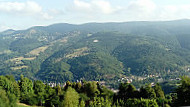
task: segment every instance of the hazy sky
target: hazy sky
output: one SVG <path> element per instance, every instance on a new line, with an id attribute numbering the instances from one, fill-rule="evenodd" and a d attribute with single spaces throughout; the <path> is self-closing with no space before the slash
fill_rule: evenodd
<path id="1" fill-rule="evenodd" d="M 145 21 L 172 20 L 179 19 L 190 18 L 190 0 L 27 0 L 0 0 L 0 31 L 8 29 L 25 29 L 32 26 L 39 25 L 47 25 L 55 23 L 68 23 L 77 24 L 91 22 L 113 22 L 136 21 Z"/>

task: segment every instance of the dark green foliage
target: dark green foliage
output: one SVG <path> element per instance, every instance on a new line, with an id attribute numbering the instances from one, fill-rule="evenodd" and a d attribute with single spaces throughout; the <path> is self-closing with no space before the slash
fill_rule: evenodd
<path id="1" fill-rule="evenodd" d="M 94 97 L 93 101 L 90 101 L 89 107 L 111 107 L 112 103 L 113 102 L 109 102 L 111 101 L 106 98 L 100 97 Z"/>
<path id="2" fill-rule="evenodd" d="M 44 98 L 46 93 L 45 92 L 45 86 L 43 82 L 38 80 L 36 82 L 35 80 L 33 84 L 35 85 L 33 87 L 34 93 L 36 96 L 38 103 L 38 105 L 42 106 L 42 104 L 45 100 L 45 98 Z"/>
<path id="3" fill-rule="evenodd" d="M 86 93 L 88 97 L 93 98 L 99 94 L 99 90 L 97 88 L 97 83 L 94 81 L 90 81 L 92 82 L 85 83 L 83 88 L 84 92 L 85 93 Z"/>
<path id="4" fill-rule="evenodd" d="M 77 92 L 75 91 L 76 90 L 70 87 L 67 87 L 69 88 L 65 91 L 67 92 L 65 93 L 63 102 L 61 102 L 60 106 L 63 107 L 77 107 L 79 104 L 79 96 Z"/>
<path id="5" fill-rule="evenodd" d="M 159 98 L 163 98 L 164 99 L 165 98 L 164 93 L 160 85 L 158 83 L 153 87 L 156 94 L 156 97 Z"/>
<path id="6" fill-rule="evenodd" d="M 182 79 L 181 82 L 180 86 L 177 88 L 176 93 L 177 91 L 177 96 L 176 105 L 179 106 L 189 106 L 190 104 L 190 78 L 185 76 L 180 79 Z"/>
<path id="7" fill-rule="evenodd" d="M 131 107 L 159 107 L 156 101 L 156 100 L 151 99 L 153 100 L 149 99 L 128 99 L 126 103 L 126 106 Z"/>
<path id="8" fill-rule="evenodd" d="M 45 62 L 45 63 L 49 65 L 42 65 L 43 69 L 40 71 L 38 76 L 41 78 L 43 78 L 43 80 L 56 81 L 63 82 L 61 81 L 73 80 L 73 75 L 69 70 L 70 68 L 68 64 L 63 62 L 64 63 L 58 63 L 52 64 L 52 62 L 46 63 L 49 61 Z"/>
<path id="9" fill-rule="evenodd" d="M 119 91 L 118 95 L 119 99 L 121 99 L 125 101 L 130 98 L 134 98 L 138 97 L 138 92 L 137 92 L 135 87 L 131 84 L 125 83 L 121 83 L 119 87 Z"/>
<path id="10" fill-rule="evenodd" d="M 189 37 L 190 33 L 189 27 L 189 20 L 177 20 L 179 21 L 159 22 L 137 22 L 115 23 L 92 23 L 80 25 L 60 24 L 56 24 L 45 27 L 33 27 L 26 30 L 13 31 L 11 30 L 0 33 L 0 74 L 4 75 L 13 74 L 18 81 L 21 74 L 33 80 L 40 79 L 44 81 L 63 82 L 68 81 L 75 81 L 83 79 L 90 81 L 94 80 L 97 81 L 105 81 L 107 86 L 109 85 L 113 88 L 118 88 L 119 84 L 118 80 L 126 76 L 130 76 L 130 75 L 147 77 L 147 75 L 154 75 L 158 78 L 148 78 L 145 80 L 134 83 L 134 85 L 138 88 L 145 83 L 158 82 L 159 77 L 164 79 L 162 80 L 168 80 L 172 78 L 178 78 L 179 75 L 189 75 L 188 70 L 190 63 Z M 41 51 L 37 55 L 33 54 L 29 54 L 29 52 L 43 46 L 48 47 L 45 51 Z M 31 57 L 36 59 L 32 60 L 23 59 L 19 61 L 13 61 L 13 59 L 18 57 L 31 58 Z M 84 48 L 87 50 L 81 51 L 79 50 Z M 67 55 L 71 55 L 73 57 L 67 57 Z"/>
<path id="11" fill-rule="evenodd" d="M 167 81 L 160 83 L 160 84 L 165 94 L 168 94 L 174 92 L 176 88 L 177 88 L 176 83 L 179 84 L 179 82 L 177 81 Z"/>
<path id="12" fill-rule="evenodd" d="M 140 95 L 143 97 L 141 98 L 150 99 L 156 98 L 156 94 L 154 89 L 152 88 L 150 84 L 148 85 L 144 86 L 146 87 L 141 87 L 140 90 Z"/>
<path id="13" fill-rule="evenodd" d="M 7 92 L 7 96 L 9 100 L 9 106 L 12 107 L 17 107 L 18 97 L 15 96 L 15 94 Z"/>
<path id="14" fill-rule="evenodd" d="M 113 92 L 104 86 L 103 86 L 97 89 L 100 91 L 100 95 L 98 96 L 101 96 L 110 100 L 114 100 L 112 99 L 114 95 L 114 92 Z M 99 85 L 97 86 L 99 87 Z"/>
<path id="15" fill-rule="evenodd" d="M 106 87 L 101 85 L 97 82 L 93 81 L 85 82 L 87 81 L 81 82 L 71 82 L 67 81 L 66 86 L 62 88 L 59 84 L 55 87 L 51 87 L 46 84 L 46 85 L 41 81 L 37 80 L 32 82 L 31 80 L 25 77 L 21 76 L 21 80 L 17 83 L 11 76 L 1 76 L 0 101 L 0 106 L 5 107 L 17 107 L 17 102 L 19 101 L 26 104 L 31 105 L 35 105 L 51 107 L 78 107 L 76 106 L 83 107 L 127 107 L 156 107 L 160 106 L 162 107 L 179 106 L 183 105 L 188 106 L 189 104 L 189 83 L 190 77 L 182 77 L 181 84 L 177 89 L 177 93 L 173 93 L 165 96 L 160 85 L 156 84 L 155 86 L 147 85 L 138 90 L 131 84 L 125 83 L 121 83 L 119 87 L 119 93 L 114 93 Z M 19 100 L 15 93 L 9 90 L 14 87 L 10 85 L 12 82 L 21 85 L 17 88 L 21 90 L 19 97 L 20 96 Z M 6 89 L 6 86 L 11 87 Z M 29 89 L 28 87 L 33 87 Z M 28 86 L 25 84 L 28 83 Z"/>
<path id="16" fill-rule="evenodd" d="M 20 97 L 20 102 L 23 103 L 30 105 L 38 105 L 39 104 L 38 101 L 37 96 L 33 93 L 30 93 L 22 95 L 21 99 Z M 22 92 L 21 91 L 21 93 L 22 93 Z"/>
<path id="17" fill-rule="evenodd" d="M 172 99 L 169 99 L 157 98 L 156 101 L 158 105 L 164 107 L 168 107 L 169 106 L 170 107 Z"/>
<path id="18" fill-rule="evenodd" d="M 170 69 L 180 70 L 182 69 L 176 66 L 175 65 L 175 64 L 180 65 L 185 65 L 187 61 L 183 61 L 183 59 L 176 55 L 171 51 L 167 51 L 167 47 L 169 47 L 158 40 L 160 39 L 148 37 L 137 37 L 133 36 L 135 37 L 128 37 L 128 41 L 123 43 L 113 51 L 114 56 L 116 56 L 120 61 L 125 62 L 124 64 L 125 68 L 126 68 L 130 67 L 132 72 L 129 72 L 136 75 L 154 74 L 159 72 L 161 73 L 165 72 Z"/>
<path id="19" fill-rule="evenodd" d="M 82 99 L 79 104 L 79 107 L 85 107 L 85 103 Z"/>
<path id="20" fill-rule="evenodd" d="M 60 102 L 60 100 L 59 96 L 58 96 L 54 93 L 48 97 L 45 102 L 45 106 L 50 107 L 58 106 Z"/>
<path id="21" fill-rule="evenodd" d="M 35 39 L 26 38 L 28 39 L 26 39 L 19 39 L 15 41 L 10 44 L 10 50 L 15 51 L 22 53 L 26 53 L 33 49 L 34 49 L 44 44 L 39 41 Z"/>
<path id="22" fill-rule="evenodd" d="M 32 80 L 31 80 L 27 78 L 22 75 L 21 74 L 20 81 L 18 81 L 18 83 L 20 87 L 21 96 L 20 97 L 21 102 L 32 105 L 34 105 L 38 104 L 38 102 L 36 98 L 37 97 L 34 93 L 33 87 L 33 83 Z"/>
<path id="23" fill-rule="evenodd" d="M 176 82 L 179 75 L 189 75 L 190 55 L 189 35 L 190 21 L 188 20 L 178 20 L 180 21 L 158 22 L 138 22 L 116 23 L 106 23 L 102 24 L 98 23 L 92 23 L 80 25 L 61 24 L 57 24 L 45 27 L 34 27 L 26 30 L 14 31 L 8 31 L 0 33 L 0 74 L 3 75 L 12 74 L 19 81 L 21 73 L 28 78 L 22 77 L 18 83 L 10 76 L 4 77 L 0 77 L 0 84 L 2 89 L 6 92 L 8 97 L 9 97 L 8 93 L 14 94 L 18 100 L 19 96 L 21 101 L 26 101 L 26 103 L 42 105 L 58 106 L 64 99 L 64 94 L 68 87 L 72 87 L 78 92 L 81 97 L 79 102 L 83 99 L 86 104 L 96 97 L 97 101 L 103 98 L 105 102 L 106 99 L 112 100 L 113 96 L 122 104 L 124 104 L 127 99 L 141 98 L 153 98 L 157 100 L 159 105 L 166 102 L 161 88 L 157 85 L 154 87 L 143 85 L 155 82 L 164 81 L 161 85 L 166 94 L 170 93 L 177 87 Z M 67 84 L 65 88 L 57 86 L 53 88 L 42 85 L 42 82 L 37 81 L 33 82 L 32 81 L 39 79 L 45 82 L 58 82 L 63 83 L 67 81 L 87 80 L 88 81 L 98 81 L 105 82 L 105 85 L 117 89 L 120 82 L 126 82 L 126 80 L 123 81 L 122 78 L 133 78 L 132 84 L 138 88 L 142 87 L 139 92 L 131 85 L 124 85 L 124 93 L 120 93 L 121 96 L 126 95 L 123 102 L 122 98 L 117 99 L 120 96 L 115 95 L 105 88 L 101 87 L 94 83 L 73 83 Z M 42 46 L 49 47 L 45 50 L 40 52 L 36 55 L 30 54 L 29 52 Z M 31 61 L 25 58 L 36 58 Z M 172 99 L 177 99 L 177 97 L 171 95 Z M 14 58 L 19 58 L 22 58 L 14 61 Z M 143 78 L 143 80 L 139 80 L 136 78 Z M 188 91 L 183 90 L 181 91 L 188 93 Z M 49 93 L 44 95 L 43 93 Z M 178 96 L 183 96 L 179 94 Z"/>
<path id="24" fill-rule="evenodd" d="M 14 94 L 15 96 L 15 97 L 19 98 L 20 94 L 20 91 L 19 86 L 15 80 L 14 81 L 14 77 L 10 76 L 0 76 L 0 87 L 6 91 L 8 93 Z"/>
<path id="25" fill-rule="evenodd" d="M 44 96 L 46 100 L 47 99 L 51 96 L 56 93 L 54 89 L 53 90 L 51 86 L 50 88 L 50 86 L 46 84 L 45 86 L 45 90 L 44 88 L 45 92 Z"/>
<path id="26" fill-rule="evenodd" d="M 79 82 L 78 81 L 74 87 L 77 92 L 81 92 L 82 84 Z"/>
<path id="27" fill-rule="evenodd" d="M 154 107 L 163 106 L 165 104 L 170 104 L 169 99 L 165 99 L 165 97 L 164 92 L 163 92 L 161 87 L 157 84 L 153 87 L 150 86 L 152 85 L 146 85 L 145 87 L 141 87 L 139 91 L 131 84 L 125 83 L 121 83 L 119 87 L 119 91 L 117 96 L 115 96 L 114 100 L 117 100 L 117 102 L 115 102 L 115 106 L 117 105 L 121 106 L 138 107 Z"/>
<path id="28" fill-rule="evenodd" d="M 3 107 L 17 107 L 17 104 L 16 104 L 19 98 L 20 94 L 20 92 L 19 87 L 17 83 L 12 76 L 0 76 L 0 95 L 1 93 L 0 97 L 1 95 L 0 102 L 0 106 Z"/>
<path id="29" fill-rule="evenodd" d="M 190 38 L 189 34 L 181 34 L 177 36 L 177 40 L 178 39 L 181 46 L 182 47 L 190 50 L 190 43 L 189 42 Z"/>
<path id="30" fill-rule="evenodd" d="M 9 100 L 7 96 L 5 91 L 1 89 L 0 90 L 0 106 L 3 107 L 9 107 Z"/>
<path id="31" fill-rule="evenodd" d="M 32 80 L 28 79 L 29 78 L 22 76 L 24 75 L 21 75 L 20 80 L 21 81 L 18 81 L 20 88 L 20 90 L 23 95 L 26 95 L 34 92 L 33 88 L 33 84 Z"/>
<path id="32" fill-rule="evenodd" d="M 0 37 L 0 52 L 1 52 L 8 49 L 9 47 L 9 41 L 7 40 L 5 40 Z"/>

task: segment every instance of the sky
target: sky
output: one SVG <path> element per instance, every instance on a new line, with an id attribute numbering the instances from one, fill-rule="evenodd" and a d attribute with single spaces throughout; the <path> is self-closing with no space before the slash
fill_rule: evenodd
<path id="1" fill-rule="evenodd" d="M 14 30 L 26 29 L 33 26 L 45 26 L 50 25 L 56 23 L 62 23 L 79 24 L 93 22 L 116 22 L 139 21 L 162 21 L 169 20 L 186 19 L 190 19 L 190 0 L 0 0 L 0 32 L 9 29 L 16 29 Z"/>

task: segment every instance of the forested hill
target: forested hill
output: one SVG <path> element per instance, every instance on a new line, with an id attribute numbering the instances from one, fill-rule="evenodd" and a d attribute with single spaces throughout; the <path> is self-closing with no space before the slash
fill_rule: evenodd
<path id="1" fill-rule="evenodd" d="M 0 106 L 3 107 L 37 107 L 35 106 L 42 107 L 171 107 L 190 106 L 190 78 L 186 77 L 181 77 L 181 81 L 179 82 L 178 86 L 172 93 L 166 94 L 163 91 L 161 86 L 157 83 L 153 86 L 149 84 L 143 86 L 137 90 L 133 84 L 125 83 L 120 83 L 119 85 L 118 92 L 114 92 L 103 86 L 99 82 L 93 81 L 89 81 L 71 82 L 67 81 L 64 85 L 62 84 L 58 84 L 53 86 L 49 83 L 44 83 L 38 79 L 33 81 L 21 75 L 20 79 L 16 82 L 13 76 L 5 75 L 7 76 L 0 76 Z M 32 106 L 26 106 L 30 104 Z"/>
<path id="2" fill-rule="evenodd" d="M 175 20 L 177 21 L 151 22 L 135 22 L 113 23 L 91 23 L 76 25 L 63 23 L 50 25 L 51 26 L 40 26 L 34 27 L 24 30 L 8 30 L 0 33 L 0 74 L 5 75 L 9 74 L 14 75 L 17 80 L 21 74 L 34 80 L 39 79 L 45 81 L 59 82 L 83 80 L 94 80 L 104 82 L 112 87 L 117 87 L 117 83 L 122 81 L 125 82 L 133 82 L 137 87 L 139 83 L 157 82 L 161 82 L 178 79 L 180 75 L 189 75 L 190 65 L 190 20 Z"/>

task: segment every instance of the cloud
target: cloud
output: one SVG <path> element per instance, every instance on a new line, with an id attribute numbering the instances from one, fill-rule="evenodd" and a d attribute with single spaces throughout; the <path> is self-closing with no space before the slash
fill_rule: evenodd
<path id="1" fill-rule="evenodd" d="M 110 4 L 110 2 L 102 0 L 93 0 L 89 2 L 87 2 L 80 0 L 74 0 L 74 6 L 73 8 L 75 12 L 77 12 L 87 14 L 85 13 L 89 14 L 87 13 L 95 14 L 93 13 L 98 14 L 111 14 L 115 12 L 119 9 L 119 7 L 115 7 Z"/>
<path id="2" fill-rule="evenodd" d="M 130 20 L 172 20 L 186 18 L 190 18 L 190 14 L 189 13 L 190 9 L 190 5 L 186 4 L 180 5 L 171 5 L 169 4 L 165 5 L 161 5 L 157 4 L 151 0 L 132 0 L 126 7 L 126 8 L 122 10 L 124 11 L 126 15 L 125 17 Z"/>
<path id="3" fill-rule="evenodd" d="M 0 5 L 0 10 L 2 11 L 9 12 L 13 13 L 11 12 L 21 12 L 28 13 L 32 14 L 37 12 L 41 12 L 42 8 L 36 3 L 34 2 L 28 1 L 24 3 L 14 2 L 2 2 Z"/>
<path id="4" fill-rule="evenodd" d="M 113 2 L 106 0 L 93 0 L 89 1 L 79 0 L 73 0 L 73 6 L 68 7 L 70 8 L 69 12 L 71 13 L 75 13 L 76 15 L 76 16 L 85 18 L 84 20 L 98 21 L 102 22 L 107 21 L 117 21 L 122 20 L 120 21 L 137 20 L 143 20 L 150 19 L 155 16 L 155 12 L 157 8 L 157 5 L 151 0 L 131 0 L 125 4 L 116 5 L 112 4 Z"/>
<path id="5" fill-rule="evenodd" d="M 121 21 L 138 20 L 143 20 L 150 19 L 155 15 L 154 11 L 157 9 L 157 5 L 151 0 L 130 0 L 129 2 L 122 4 L 114 5 L 113 2 L 106 0 L 93 0 L 89 1 L 79 0 L 74 0 L 73 2 L 73 6 L 68 7 L 70 8 L 69 12 L 71 13 L 75 13 L 77 17 L 86 18 L 81 20 L 83 20 L 103 22 L 114 21 Z"/>
<path id="6" fill-rule="evenodd" d="M 54 18 L 47 13 L 48 12 L 44 12 L 41 6 L 35 2 L 31 1 L 27 1 L 25 2 L 0 2 L 0 12 L 5 14 L 21 16 L 33 16 L 37 17 L 42 16 L 43 19 L 50 19 Z"/>
<path id="7" fill-rule="evenodd" d="M 111 4 L 107 1 L 92 1 L 91 3 L 93 7 L 93 4 L 95 8 L 93 9 L 99 9 L 102 13 L 106 14 L 110 14 L 115 12 L 117 9 L 117 8 L 111 6 Z"/>
<path id="8" fill-rule="evenodd" d="M 160 14 L 160 18 L 163 19 L 175 19 L 186 18 L 190 18 L 190 14 L 189 13 L 190 9 L 190 5 L 186 4 L 188 5 L 168 5 L 161 7 L 162 12 L 161 10 Z"/>
<path id="9" fill-rule="evenodd" d="M 177 4 L 171 1 L 166 3 L 162 3 L 153 2 L 156 0 L 70 0 L 69 2 L 65 0 L 62 1 L 62 4 L 59 4 L 59 6 L 52 8 L 45 8 L 38 4 L 38 0 L 33 1 L 29 1 L 17 2 L 7 2 L 5 0 L 0 2 L 0 15 L 1 20 L 0 24 L 9 26 L 11 28 L 23 29 L 32 25 L 48 25 L 48 24 L 64 22 L 76 24 L 91 22 L 113 22 L 136 21 L 144 21 L 167 20 L 172 20 L 186 18 L 190 18 L 190 4 Z M 7 26 L 0 26 L 0 29 L 7 29 Z M 11 19 L 13 21 L 7 21 Z M 159 2 L 164 2 L 163 0 Z M 48 5 L 43 5 L 46 6 Z"/>
<path id="10" fill-rule="evenodd" d="M 155 12 L 157 9 L 158 8 L 156 4 L 151 0 L 130 0 L 130 1 L 122 6 L 117 14 L 117 16 L 120 16 L 119 20 L 128 21 L 144 20 L 150 20 L 155 16 Z"/>
<path id="11" fill-rule="evenodd" d="M 190 9 L 190 5 L 186 4 L 180 5 L 169 5 L 172 3 L 163 5 L 158 4 L 152 0 L 130 0 L 127 2 L 125 2 L 122 4 L 117 3 L 117 5 L 113 4 L 114 3 L 113 1 L 103 0 L 73 0 L 73 5 L 69 7 L 71 9 L 67 12 L 69 12 L 76 15 L 74 16 L 78 18 L 77 21 L 80 21 L 85 22 L 85 20 L 90 21 L 96 21 L 100 22 L 111 21 L 141 21 L 139 20 L 143 21 L 166 20 L 173 20 L 183 18 L 190 18 L 190 12 L 189 14 Z"/>
<path id="12" fill-rule="evenodd" d="M 136 14 L 149 14 L 153 12 L 156 8 L 157 7 L 155 3 L 153 1 L 149 0 L 137 0 L 129 2 L 129 4 L 127 6 L 127 11 L 130 11 Z"/>
<path id="13" fill-rule="evenodd" d="M 77 8 L 83 10 L 84 9 L 88 9 L 86 8 L 90 9 L 91 8 L 91 4 L 89 3 L 78 0 L 74 0 L 74 4 L 76 7 Z"/>
<path id="14" fill-rule="evenodd" d="M 49 9 L 48 12 L 50 15 L 64 15 L 66 13 L 62 10 L 56 9 Z"/>

